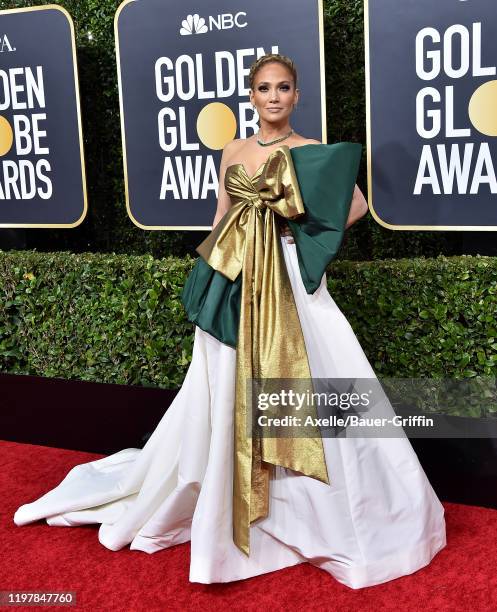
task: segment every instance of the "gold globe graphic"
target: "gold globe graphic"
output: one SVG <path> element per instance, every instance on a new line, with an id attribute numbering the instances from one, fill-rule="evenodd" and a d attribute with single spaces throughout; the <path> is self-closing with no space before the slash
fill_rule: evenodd
<path id="1" fill-rule="evenodd" d="M 481 133 L 488 136 L 497 136 L 497 113 L 495 109 L 497 108 L 497 80 L 492 80 L 485 83 L 478 87 L 472 95 L 468 107 L 469 117 L 474 127 Z"/>
<path id="2" fill-rule="evenodd" d="M 6 155 L 10 150 L 12 146 L 13 142 L 13 132 L 12 128 L 10 124 L 6 118 L 0 115 L 0 156 Z"/>
<path id="3" fill-rule="evenodd" d="M 211 149 L 216 150 L 223 149 L 226 143 L 232 140 L 235 136 L 237 127 L 236 120 L 234 113 L 226 104 L 218 102 L 214 102 L 205 106 L 200 112 L 197 119 L 197 134 L 203 145 Z"/>

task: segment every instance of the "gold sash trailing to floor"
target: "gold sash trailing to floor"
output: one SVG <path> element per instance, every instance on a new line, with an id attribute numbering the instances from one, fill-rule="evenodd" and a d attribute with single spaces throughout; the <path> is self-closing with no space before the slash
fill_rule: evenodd
<path id="1" fill-rule="evenodd" d="M 197 247 L 197 251 L 210 266 L 233 281 L 242 273 L 242 281 L 239 328 L 237 341 L 234 429 L 233 520 L 233 538 L 236 545 L 248 555 L 250 546 L 250 524 L 254 521 L 266 517 L 269 511 L 269 483 L 272 466 L 282 466 L 329 484 L 326 462 L 319 428 L 306 427 L 307 437 L 270 438 L 251 435 L 252 408 L 247 397 L 248 382 L 252 379 L 283 378 L 310 379 L 311 375 L 302 331 L 290 281 L 285 263 L 280 240 L 280 231 L 275 214 L 292 220 L 302 215 L 305 211 L 289 147 L 275 149 L 267 159 L 258 179 L 248 177 L 240 164 L 230 168 L 239 172 L 238 202 L 234 204 L 203 242 Z M 297 416 L 316 415 L 313 406 L 308 406 Z"/>

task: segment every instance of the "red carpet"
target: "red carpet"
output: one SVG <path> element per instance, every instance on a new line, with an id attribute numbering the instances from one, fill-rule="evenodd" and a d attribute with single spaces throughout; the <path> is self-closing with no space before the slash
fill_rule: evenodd
<path id="1" fill-rule="evenodd" d="M 113 552 L 103 547 L 97 540 L 98 524 L 72 528 L 50 527 L 43 521 L 21 527 L 14 525 L 12 518 L 18 506 L 36 498 L 59 483 L 70 468 L 77 464 L 97 459 L 99 455 L 1 441 L 0 448 L 2 469 L 0 474 L 2 497 L 0 529 L 1 533 L 0 590 L 76 590 L 77 607 L 50 607 L 54 609 L 128 612 L 211 609 L 222 610 L 301 610 L 338 611 L 419 610 L 428 611 L 497 610 L 497 581 L 495 567 L 497 560 L 497 510 L 445 503 L 448 546 L 435 557 L 429 566 L 411 575 L 380 585 L 356 591 L 342 585 L 325 572 L 306 564 L 243 581 L 221 585 L 203 585 L 188 583 L 189 545 L 182 545 L 150 555 L 129 549 Z"/>

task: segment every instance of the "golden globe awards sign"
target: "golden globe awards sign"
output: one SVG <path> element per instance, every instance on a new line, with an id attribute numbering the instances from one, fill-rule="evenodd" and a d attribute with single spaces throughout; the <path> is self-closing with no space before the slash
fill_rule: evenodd
<path id="1" fill-rule="evenodd" d="M 365 8 L 367 79 L 369 202 L 373 216 L 382 225 L 392 229 L 497 230 L 497 6 L 494 0 L 367 0 Z"/>
<path id="2" fill-rule="evenodd" d="M 87 206 L 73 22 L 66 10 L 54 5 L 0 11 L 0 227 L 75 227 L 82 222 L 86 214 Z"/>
<path id="3" fill-rule="evenodd" d="M 279 52 L 290 56 L 298 67 L 301 96 L 291 124 L 297 132 L 326 141 L 325 116 L 322 17 L 322 5 L 316 0 L 286 0 L 254 1 L 228 0 L 211 2 L 160 0 L 126 0 L 118 9 L 115 20 L 116 51 L 119 75 L 127 212 L 135 224 L 144 229 L 210 229 L 217 205 L 219 161 L 224 144 L 236 137 L 245 138 L 258 131 L 257 118 L 248 99 L 248 74 L 250 66 L 257 58 L 269 52 Z"/>

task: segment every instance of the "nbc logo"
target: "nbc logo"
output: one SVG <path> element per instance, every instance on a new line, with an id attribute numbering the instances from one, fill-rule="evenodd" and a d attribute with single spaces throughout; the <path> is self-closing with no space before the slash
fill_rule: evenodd
<path id="1" fill-rule="evenodd" d="M 214 30 L 221 30 L 230 29 L 234 27 L 242 28 L 247 26 L 247 22 L 242 20 L 242 17 L 246 17 L 246 12 L 238 12 L 240 13 L 232 14 L 227 13 L 214 16 L 208 16 L 208 22 L 198 14 L 190 14 L 182 21 L 180 31 L 181 35 L 199 34 Z"/>
<path id="2" fill-rule="evenodd" d="M 180 30 L 180 34 L 183 35 L 198 34 L 207 32 L 208 28 L 206 24 L 205 19 L 197 14 L 189 15 L 182 22 L 182 26 Z"/>

